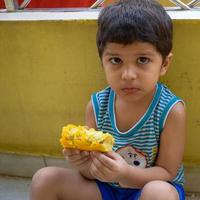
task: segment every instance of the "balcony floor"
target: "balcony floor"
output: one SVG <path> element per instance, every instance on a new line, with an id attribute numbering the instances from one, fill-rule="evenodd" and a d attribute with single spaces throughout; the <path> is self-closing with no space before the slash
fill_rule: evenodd
<path id="1" fill-rule="evenodd" d="M 8 177 L 10 176 L 0 176 L 0 200 L 28 200 L 28 192 L 31 181 L 31 179 L 29 178 L 10 177 Z M 196 194 L 192 193 L 187 195 L 186 200 L 200 200 L 200 194 Z"/>

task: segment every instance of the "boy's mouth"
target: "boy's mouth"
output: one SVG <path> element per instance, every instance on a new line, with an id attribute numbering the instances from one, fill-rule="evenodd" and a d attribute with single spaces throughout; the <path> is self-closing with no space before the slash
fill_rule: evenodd
<path id="1" fill-rule="evenodd" d="M 139 91 L 139 88 L 129 87 L 125 88 L 122 88 L 122 91 L 126 94 L 133 94 Z"/>

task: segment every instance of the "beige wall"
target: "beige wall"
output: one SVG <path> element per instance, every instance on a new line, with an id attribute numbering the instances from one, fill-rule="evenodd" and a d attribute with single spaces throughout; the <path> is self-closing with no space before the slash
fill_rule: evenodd
<path id="1" fill-rule="evenodd" d="M 24 22 L 16 21 L 4 22 L 0 21 L 0 90 L 1 94 L 0 103 L 0 151 L 5 152 L 12 152 L 30 154 L 60 155 L 61 149 L 59 142 L 61 127 L 67 123 L 84 124 L 84 114 L 85 106 L 89 99 L 91 93 L 102 88 L 106 85 L 96 49 L 95 43 L 96 21 L 42 21 Z M 187 125 L 187 140 L 184 160 L 195 165 L 200 163 L 200 150 L 199 146 L 200 136 L 200 105 L 199 101 L 200 97 L 200 58 L 199 54 L 200 48 L 199 38 L 200 32 L 200 21 L 194 20 L 190 21 L 188 20 L 182 21 L 174 21 L 175 28 L 174 43 L 174 60 L 168 74 L 163 80 L 173 90 L 186 101 L 188 116 Z"/>

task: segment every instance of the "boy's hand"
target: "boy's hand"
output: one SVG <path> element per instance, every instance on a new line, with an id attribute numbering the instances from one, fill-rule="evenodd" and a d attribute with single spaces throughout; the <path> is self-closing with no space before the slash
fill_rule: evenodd
<path id="1" fill-rule="evenodd" d="M 91 165 L 92 160 L 89 152 L 87 151 L 83 151 L 76 149 L 65 149 L 67 148 L 63 149 L 63 153 L 66 158 L 70 163 L 71 164 L 76 168 L 81 171 L 88 170 L 89 170 L 89 169 Z"/>
<path id="2" fill-rule="evenodd" d="M 101 181 L 106 182 L 120 182 L 120 181 L 123 177 L 123 175 L 126 171 L 126 169 L 128 165 L 124 159 L 118 154 L 114 152 L 103 153 L 97 152 L 91 152 L 92 159 L 92 163 L 90 168 L 90 172 L 92 175 L 92 176 Z"/>

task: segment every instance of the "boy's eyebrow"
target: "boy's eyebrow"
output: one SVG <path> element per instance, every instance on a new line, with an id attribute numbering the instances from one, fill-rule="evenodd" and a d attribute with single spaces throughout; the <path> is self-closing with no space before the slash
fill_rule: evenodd
<path id="1" fill-rule="evenodd" d="M 139 53 L 134 54 L 134 56 L 155 56 L 155 53 L 154 53 L 150 51 L 145 51 L 147 52 Z M 105 56 L 119 56 L 121 55 L 117 53 L 105 52 Z"/>
<path id="2" fill-rule="evenodd" d="M 119 56 L 120 54 L 108 52 L 105 52 L 105 56 Z"/>
<path id="3" fill-rule="evenodd" d="M 145 52 L 147 53 L 142 53 L 134 54 L 137 56 L 155 56 L 155 53 L 151 52 Z"/>

